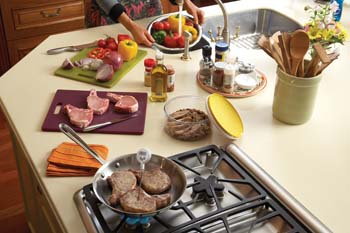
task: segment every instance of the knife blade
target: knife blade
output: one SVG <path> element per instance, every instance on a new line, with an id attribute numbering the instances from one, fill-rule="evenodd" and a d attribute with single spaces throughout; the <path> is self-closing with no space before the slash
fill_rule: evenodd
<path id="1" fill-rule="evenodd" d="M 78 51 L 79 51 L 85 48 L 93 47 L 97 46 L 98 41 L 96 41 L 89 43 L 85 44 L 69 46 L 61 47 L 48 50 L 47 49 L 47 54 L 51 55 L 61 53 L 67 51 L 73 52 Z"/>
<path id="2" fill-rule="evenodd" d="M 122 118 L 118 118 L 105 122 L 89 126 L 84 128 L 83 131 L 84 132 L 89 132 L 93 130 L 107 126 L 113 124 L 128 120 L 137 116 L 137 114 L 129 116 Z"/>

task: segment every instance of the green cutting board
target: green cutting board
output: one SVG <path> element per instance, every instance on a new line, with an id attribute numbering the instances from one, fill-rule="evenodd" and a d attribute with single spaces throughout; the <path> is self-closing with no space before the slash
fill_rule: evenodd
<path id="1" fill-rule="evenodd" d="M 67 70 L 61 68 L 61 67 L 57 69 L 54 73 L 55 75 L 67 78 L 100 86 L 110 88 L 112 87 L 120 81 L 135 65 L 147 55 L 147 51 L 142 50 L 138 50 L 136 57 L 130 61 L 124 62 L 121 69 L 117 70 L 113 76 L 112 79 L 106 82 L 97 81 L 95 78 L 96 73 L 95 71 L 85 70 L 77 67 L 73 67 L 73 69 Z M 70 59 L 72 62 L 80 60 L 87 57 L 90 50 L 95 48 L 86 48 Z"/>

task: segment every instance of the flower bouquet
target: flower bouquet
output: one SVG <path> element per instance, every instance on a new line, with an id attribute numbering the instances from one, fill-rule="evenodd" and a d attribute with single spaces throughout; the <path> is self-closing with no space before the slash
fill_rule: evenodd
<path id="1" fill-rule="evenodd" d="M 306 6 L 305 9 L 310 15 L 309 21 L 305 24 L 304 29 L 308 35 L 310 39 L 310 43 L 313 44 L 318 42 L 326 49 L 330 48 L 330 46 L 338 43 L 343 44 L 343 42 L 347 40 L 348 34 L 344 27 L 340 23 L 335 21 L 333 16 L 339 6 L 336 1 L 322 5 L 317 5 L 313 7 L 309 6 Z"/>

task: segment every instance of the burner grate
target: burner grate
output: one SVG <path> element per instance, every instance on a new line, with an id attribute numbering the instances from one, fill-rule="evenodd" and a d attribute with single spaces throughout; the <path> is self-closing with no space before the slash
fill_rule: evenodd
<path id="1" fill-rule="evenodd" d="M 274 198 L 228 154 L 214 145 L 204 147 L 175 155 L 170 158 L 183 168 L 188 180 L 187 189 L 179 201 L 167 211 L 161 213 L 149 220 L 149 227 L 146 229 L 142 227 L 143 224 L 138 224 L 131 229 L 124 227 L 128 221 L 126 217 L 113 213 L 112 217 L 108 217 L 105 212 L 111 211 L 100 203 L 93 193 L 91 184 L 83 187 L 84 201 L 90 210 L 93 221 L 96 227 L 96 232 L 114 233 L 119 232 L 160 232 L 164 233 L 197 232 L 209 232 L 213 233 L 236 232 L 311 232 Z"/>

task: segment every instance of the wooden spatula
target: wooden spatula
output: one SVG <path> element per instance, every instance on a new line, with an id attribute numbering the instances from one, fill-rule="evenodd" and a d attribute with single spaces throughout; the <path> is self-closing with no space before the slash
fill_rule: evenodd
<path id="1" fill-rule="evenodd" d="M 288 42 L 288 45 L 283 32 L 282 34 L 278 35 L 279 43 L 280 49 L 281 47 L 281 52 L 283 60 L 283 63 L 287 73 L 290 74 L 291 70 L 290 63 L 289 44 Z"/>
<path id="2" fill-rule="evenodd" d="M 264 35 L 261 35 L 260 39 L 258 40 L 258 44 L 260 47 L 262 49 L 271 57 L 273 58 L 271 52 L 269 39 Z"/>
<path id="3" fill-rule="evenodd" d="M 311 77 L 315 76 L 319 69 L 319 64 L 321 60 L 322 64 L 327 64 L 331 62 L 331 61 L 326 52 L 320 43 L 316 43 L 312 45 L 312 46 L 314 50 L 315 51 L 314 56 L 310 62 L 306 72 L 306 75 L 304 76 Z"/>

